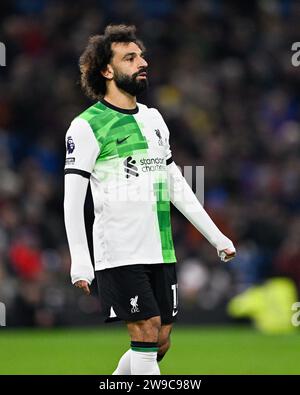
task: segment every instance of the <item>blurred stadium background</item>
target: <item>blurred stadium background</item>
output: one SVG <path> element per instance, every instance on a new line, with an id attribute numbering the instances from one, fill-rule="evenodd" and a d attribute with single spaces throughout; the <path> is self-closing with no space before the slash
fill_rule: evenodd
<path id="1" fill-rule="evenodd" d="M 1 373 L 110 373 L 128 342 L 126 332 L 118 324 L 102 325 L 101 306 L 94 284 L 92 296 L 86 297 L 71 286 L 69 275 L 70 261 L 63 221 L 63 197 L 64 135 L 73 117 L 91 104 L 83 95 L 79 86 L 78 58 L 91 34 L 101 33 L 107 23 L 134 23 L 148 50 L 150 90 L 140 101 L 160 109 L 171 131 L 171 144 L 175 161 L 182 166 L 205 166 L 205 207 L 217 224 L 236 244 L 239 254 L 233 262 L 225 265 L 219 262 L 215 251 L 173 206 L 173 232 L 178 261 L 180 313 L 173 337 L 174 348 L 162 363 L 162 373 L 300 373 L 295 358 L 299 335 L 291 323 L 291 305 L 299 299 L 300 277 L 300 154 L 300 68 L 292 65 L 292 44 L 300 40 L 300 2 L 288 0 L 266 0 L 246 2 L 213 0 L 120 0 L 108 1 L 2 0 L 0 14 L 0 41 L 6 45 L 6 67 L 0 67 L 0 299 L 7 308 L 7 328 L 0 328 Z M 91 197 L 86 202 L 87 229 L 90 234 L 93 215 Z"/>

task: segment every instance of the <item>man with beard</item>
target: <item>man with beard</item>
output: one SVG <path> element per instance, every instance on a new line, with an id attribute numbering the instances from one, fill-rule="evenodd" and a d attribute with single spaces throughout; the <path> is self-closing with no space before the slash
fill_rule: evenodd
<path id="1" fill-rule="evenodd" d="M 144 45 L 136 38 L 134 26 L 118 25 L 108 25 L 103 35 L 92 36 L 80 59 L 81 83 L 86 94 L 97 101 L 73 120 L 66 134 L 65 199 L 64 204 L 66 228 L 71 256 L 71 278 L 74 285 L 89 294 L 89 286 L 96 275 L 102 305 L 107 322 L 122 320 L 126 323 L 131 340 L 131 347 L 121 358 L 114 374 L 148 375 L 161 373 L 158 364 L 170 347 L 170 334 L 178 312 L 178 289 L 175 266 L 176 259 L 172 237 L 170 217 L 170 201 L 182 212 L 216 249 L 220 258 L 226 262 L 236 254 L 233 244 L 215 225 L 203 208 L 172 159 L 169 141 L 169 130 L 158 110 L 136 102 L 136 96 L 148 87 L 147 72 L 148 64 L 144 57 Z M 84 223 L 84 203 L 89 180 L 93 197 L 95 217 L 93 228 L 94 269 L 90 257 Z"/>

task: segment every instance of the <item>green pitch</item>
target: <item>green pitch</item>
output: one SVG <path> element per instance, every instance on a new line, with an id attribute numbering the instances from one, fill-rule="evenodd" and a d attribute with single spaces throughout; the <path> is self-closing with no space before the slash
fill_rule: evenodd
<path id="1" fill-rule="evenodd" d="M 299 353 L 299 334 L 269 336 L 260 334 L 249 328 L 223 327 L 187 327 L 175 326 L 172 333 L 172 347 L 165 358 L 160 364 L 161 374 L 300 374 Z M 0 328 L 0 374 L 111 374 L 115 368 L 119 358 L 129 347 L 129 341 L 125 328 L 115 327 L 111 325 L 97 329 L 83 329 L 29 330 L 10 330 L 6 328 Z"/>

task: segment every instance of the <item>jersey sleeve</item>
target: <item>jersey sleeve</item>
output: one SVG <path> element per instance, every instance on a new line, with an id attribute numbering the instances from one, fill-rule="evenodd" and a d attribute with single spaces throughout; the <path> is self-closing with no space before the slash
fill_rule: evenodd
<path id="1" fill-rule="evenodd" d="M 67 131 L 65 139 L 66 147 L 65 174 L 78 174 L 88 178 L 92 172 L 97 158 L 100 152 L 99 144 L 89 124 L 86 120 L 79 118 L 75 118 Z"/>

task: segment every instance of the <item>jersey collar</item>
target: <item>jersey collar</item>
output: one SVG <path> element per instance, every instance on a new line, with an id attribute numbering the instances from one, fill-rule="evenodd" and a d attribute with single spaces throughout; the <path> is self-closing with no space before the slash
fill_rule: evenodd
<path id="1" fill-rule="evenodd" d="M 125 109 L 115 106 L 112 104 L 108 102 L 104 99 L 103 98 L 99 101 L 107 107 L 111 108 L 111 109 L 121 113 L 128 114 L 134 114 L 138 113 L 139 109 L 137 105 L 136 108 L 132 109 Z"/>

